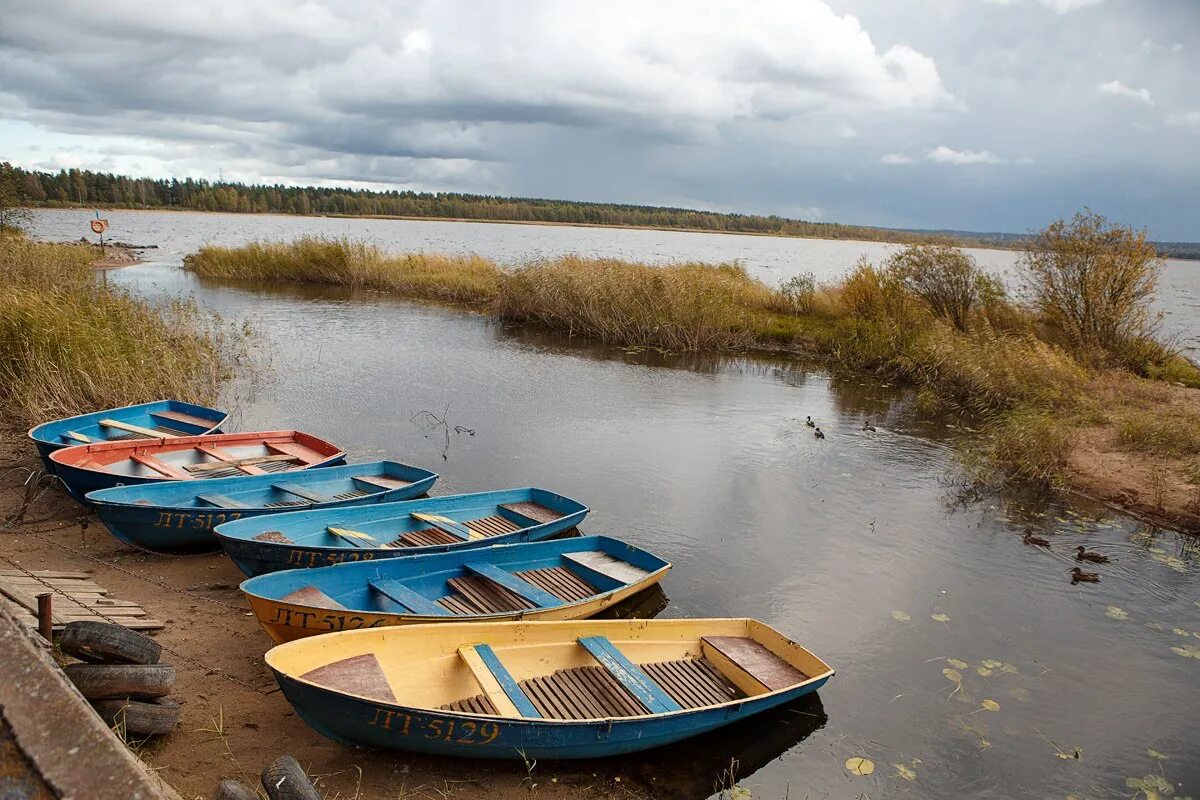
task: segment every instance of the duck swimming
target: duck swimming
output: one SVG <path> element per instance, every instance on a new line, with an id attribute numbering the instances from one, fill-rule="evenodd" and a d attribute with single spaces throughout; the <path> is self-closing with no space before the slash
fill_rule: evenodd
<path id="1" fill-rule="evenodd" d="M 1107 563 L 1110 561 L 1109 557 L 1099 553 L 1087 550 L 1082 544 L 1076 548 L 1076 560 L 1083 561 L 1089 561 L 1095 563 Z"/>
<path id="2" fill-rule="evenodd" d="M 815 423 L 810 416 L 806 416 L 806 420 L 805 424 L 809 427 L 816 427 Z"/>
<path id="3" fill-rule="evenodd" d="M 1050 541 L 1044 538 L 1034 536 L 1031 529 L 1026 529 L 1022 537 L 1022 541 L 1026 544 L 1049 548 L 1051 545 Z"/>
<path id="4" fill-rule="evenodd" d="M 1083 571 L 1078 567 L 1074 567 L 1069 573 L 1072 577 L 1072 585 L 1081 582 L 1100 582 L 1100 575 L 1096 573 Z"/>
<path id="5" fill-rule="evenodd" d="M 869 419 L 864 421 L 862 428 L 862 431 L 867 432 L 876 432 L 876 428 L 870 424 Z"/>
<path id="6" fill-rule="evenodd" d="M 826 437 L 819 427 L 816 427 L 814 433 L 815 438 L 824 440 Z"/>

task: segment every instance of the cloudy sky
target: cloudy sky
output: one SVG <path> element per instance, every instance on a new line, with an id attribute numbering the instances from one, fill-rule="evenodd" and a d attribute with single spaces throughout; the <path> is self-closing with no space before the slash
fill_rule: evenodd
<path id="1" fill-rule="evenodd" d="M 566 0 L 379 2 L 209 1 L 204 3 L 78 2 L 30 3 L 0 0 L 0 159 L 48 171 L 75 166 L 141 175 L 456 191 L 684 206 L 876 225 L 1026 231 L 1086 205 L 1165 239 L 1200 239 L 1200 3 L 1190 0 L 795 0 L 575 3 Z"/>

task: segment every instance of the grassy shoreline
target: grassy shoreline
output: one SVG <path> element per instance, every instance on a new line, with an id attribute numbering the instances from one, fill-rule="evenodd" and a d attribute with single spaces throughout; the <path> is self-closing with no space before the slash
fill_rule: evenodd
<path id="1" fill-rule="evenodd" d="M 228 279 L 324 283 L 386 292 L 403 298 L 452 303 L 506 322 L 532 325 L 610 344 L 690 352 L 772 351 L 812 357 L 832 368 L 900 380 L 914 386 L 922 407 L 968 414 L 982 421 L 983 433 L 967 448 L 966 459 L 977 474 L 1069 484 L 1190 527 L 1200 523 L 1200 436 L 1187 436 L 1177 445 L 1178 432 L 1200 427 L 1200 410 L 1191 387 L 1200 387 L 1200 370 L 1148 337 L 1137 339 L 1138 348 L 1102 356 L 1072 349 L 1062 335 L 1049 331 L 1042 316 L 986 285 L 967 318 L 954 324 L 885 267 L 861 262 L 838 282 L 820 287 L 803 279 L 778 289 L 751 278 L 740 265 L 684 263 L 661 266 L 573 256 L 531 262 L 511 271 L 480 257 L 415 253 L 396 257 L 359 242 L 305 238 L 289 243 L 260 243 L 234 248 L 207 246 L 185 260 L 186 267 L 201 276 Z M 1137 467 L 1114 486 L 1101 475 L 1117 456 Z M 1082 458 L 1083 442 L 1094 456 Z"/>
<path id="2" fill-rule="evenodd" d="M 155 304 L 109 286 L 97 277 L 98 249 L 87 245 L 33 243 L 18 235 L 0 235 L 0 334 L 0 410 L 8 424 L 27 425 L 100 408 L 115 407 L 167 397 L 208 404 L 215 401 L 223 385 L 232 378 L 249 330 L 229 327 L 187 299 Z"/>

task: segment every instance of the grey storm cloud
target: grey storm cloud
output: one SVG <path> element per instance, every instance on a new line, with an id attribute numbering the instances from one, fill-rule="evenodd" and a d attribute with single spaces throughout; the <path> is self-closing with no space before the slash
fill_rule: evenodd
<path id="1" fill-rule="evenodd" d="M 1162 0 L 1153 16 L 1131 0 L 936 0 L 919 8 L 886 0 L 781 0 L 579 4 L 562 2 L 228 2 L 153 4 L 116 2 L 5 3 L 0 35 L 0 137 L 0 157 L 30 166 L 73 165 L 164 174 L 408 187 L 680 205 L 790 214 L 876 224 L 1023 230 L 1086 204 L 1169 238 L 1187 238 L 1193 223 L 1179 205 L 1195 206 L 1200 168 L 1200 102 L 1192 78 L 1200 64 L 1200 14 L 1187 0 Z"/>

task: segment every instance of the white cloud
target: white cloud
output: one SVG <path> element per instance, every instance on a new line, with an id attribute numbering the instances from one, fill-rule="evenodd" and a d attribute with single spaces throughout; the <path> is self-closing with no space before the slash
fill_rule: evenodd
<path id="1" fill-rule="evenodd" d="M 1064 14 L 1084 7 L 1101 4 L 1105 0 L 1035 0 L 1042 5 L 1055 11 L 1060 14 Z M 1024 0 L 983 0 L 987 3 L 997 5 L 1014 5 L 1024 2 Z"/>
<path id="2" fill-rule="evenodd" d="M 1131 98 L 1144 103 L 1149 106 L 1153 106 L 1154 102 L 1150 91 L 1145 88 L 1135 88 L 1128 86 L 1117 80 L 1112 80 L 1098 85 L 1097 89 L 1100 93 Z"/>
<path id="3" fill-rule="evenodd" d="M 1003 159 L 986 150 L 981 151 L 955 150 L 943 145 L 930 151 L 927 155 L 928 160 L 938 163 L 960 165 L 983 164 L 994 164 L 1005 163 Z"/>
<path id="4" fill-rule="evenodd" d="M 1200 110 L 1188 112 L 1178 113 L 1169 115 L 1166 119 L 1167 124 L 1179 127 L 1185 127 L 1197 130 L 1200 130 Z"/>
<path id="5" fill-rule="evenodd" d="M 894 153 L 890 153 L 885 155 L 880 159 L 880 163 L 888 165 L 906 165 L 911 164 L 915 161 L 912 157 L 907 155 Z"/>

